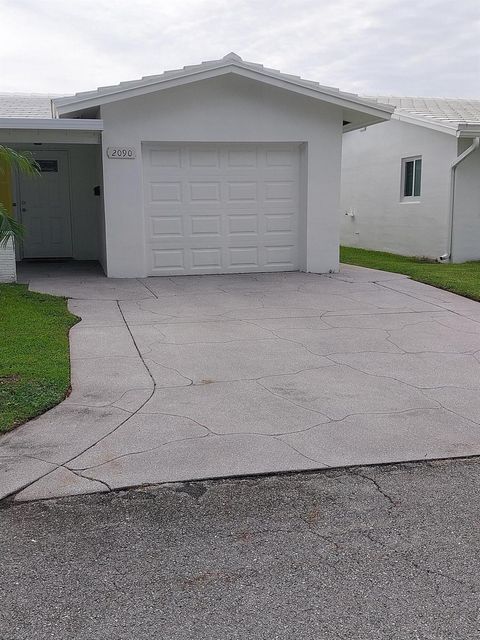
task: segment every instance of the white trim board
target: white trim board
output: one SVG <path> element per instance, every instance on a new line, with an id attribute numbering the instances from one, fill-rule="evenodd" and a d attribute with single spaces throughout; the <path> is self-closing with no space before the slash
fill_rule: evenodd
<path id="1" fill-rule="evenodd" d="M 422 116 L 415 116 L 411 114 L 407 114 L 396 111 L 390 116 L 394 119 L 411 124 L 416 125 L 458 137 L 474 137 L 479 135 L 480 131 L 480 122 L 478 125 L 445 121 L 439 120 L 434 118 L 428 119 Z"/>
<path id="2" fill-rule="evenodd" d="M 48 130 L 71 130 L 94 131 L 102 131 L 104 127 L 102 119 L 61 118 L 63 119 L 55 118 L 0 118 L 0 129 L 9 129 Z"/>

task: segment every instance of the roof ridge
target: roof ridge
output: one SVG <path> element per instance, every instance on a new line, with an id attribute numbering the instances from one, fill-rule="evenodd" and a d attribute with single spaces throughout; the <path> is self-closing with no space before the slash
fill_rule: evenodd
<path id="1" fill-rule="evenodd" d="M 325 99 L 346 101 L 352 105 L 378 109 L 389 114 L 393 111 L 392 105 L 382 104 L 375 100 L 362 97 L 355 93 L 341 91 L 339 88 L 320 84 L 319 82 L 303 78 L 297 75 L 284 73 L 277 69 L 266 67 L 262 64 L 244 60 L 236 52 L 229 52 L 220 59 L 206 61 L 193 65 L 187 65 L 179 69 L 167 70 L 160 74 L 155 74 L 109 86 L 99 87 L 91 91 L 78 92 L 74 96 L 54 99 L 53 103 L 58 113 L 65 115 L 72 111 L 74 105 L 88 104 L 89 106 L 118 99 L 123 92 L 132 91 L 152 91 L 163 84 L 167 87 L 172 83 L 186 81 L 191 77 L 206 72 L 221 73 L 222 69 L 229 69 L 256 73 L 272 80 L 296 85 L 299 90 L 309 90 L 323 95 Z"/>
<path id="2" fill-rule="evenodd" d="M 213 60 L 209 60 L 193 65 L 186 65 L 178 69 L 168 69 L 159 74 L 155 74 L 144 76 L 140 78 L 120 82 L 112 85 L 100 86 L 92 90 L 77 92 L 72 96 L 67 97 L 77 97 L 81 98 L 90 96 L 97 95 L 118 89 L 159 82 L 163 79 L 172 79 L 176 76 L 180 76 L 201 70 L 205 70 L 219 66 L 238 65 L 242 67 L 260 71 L 287 79 L 310 86 L 331 91 L 351 97 L 360 98 L 357 94 L 345 92 L 341 92 L 339 88 L 326 85 L 322 85 L 317 81 L 309 80 L 298 75 L 285 73 L 281 72 L 280 70 L 266 67 L 262 64 L 244 60 L 236 53 L 232 51 L 221 58 Z"/>

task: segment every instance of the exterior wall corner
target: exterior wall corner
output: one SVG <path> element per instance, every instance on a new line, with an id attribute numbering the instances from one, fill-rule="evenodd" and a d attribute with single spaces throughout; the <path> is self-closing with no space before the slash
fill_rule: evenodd
<path id="1" fill-rule="evenodd" d="M 8 283 L 16 281 L 16 270 L 15 249 L 12 241 L 8 241 L 6 248 L 0 248 L 0 283 Z"/>

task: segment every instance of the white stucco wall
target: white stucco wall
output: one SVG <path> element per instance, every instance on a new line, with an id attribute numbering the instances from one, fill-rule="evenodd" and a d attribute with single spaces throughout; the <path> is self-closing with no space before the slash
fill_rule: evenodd
<path id="1" fill-rule="evenodd" d="M 450 175 L 450 165 L 457 153 L 457 142 L 455 136 L 395 120 L 366 129 L 346 134 L 343 141 L 341 202 L 340 212 L 341 222 L 341 243 L 347 246 L 355 246 L 407 255 L 437 257 L 447 252 L 448 240 L 448 218 Z M 401 162 L 402 158 L 422 155 L 422 175 L 421 196 L 419 202 L 401 202 Z M 346 216 L 345 212 L 353 212 L 354 216 Z"/>
<path id="2" fill-rule="evenodd" d="M 339 224 L 338 217 L 341 151 L 342 114 L 338 107 L 296 95 L 243 78 L 225 76 L 102 106 L 101 115 L 104 122 L 103 146 L 107 271 L 109 277 L 146 276 L 145 241 L 141 142 L 289 142 L 308 143 L 301 182 L 305 185 L 304 203 L 307 214 L 305 239 L 306 247 L 305 269 L 315 272 L 326 272 L 338 269 L 338 250 Z M 136 160 L 115 160 L 106 158 L 106 147 L 119 145 L 136 147 Z"/>
<path id="3" fill-rule="evenodd" d="M 12 241 L 10 241 L 5 248 L 0 247 L 0 282 L 14 282 L 16 279 L 16 270 L 15 253 Z"/>
<path id="4" fill-rule="evenodd" d="M 456 170 L 453 228 L 452 259 L 455 263 L 470 260 L 480 260 L 480 151 L 477 150 L 463 161 Z M 459 141 L 458 155 L 471 145 L 472 140 L 463 139 Z"/>

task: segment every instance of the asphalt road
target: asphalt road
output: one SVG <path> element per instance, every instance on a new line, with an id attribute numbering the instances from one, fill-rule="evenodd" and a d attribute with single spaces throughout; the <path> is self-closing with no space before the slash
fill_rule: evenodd
<path id="1" fill-rule="evenodd" d="M 4 503 L 0 514 L 1 558 L 0 579 L 0 640 L 152 640 L 297 640 L 388 640 L 462 640 L 480 637 L 480 564 L 480 459 L 409 464 L 247 479 L 192 483 L 24 504 Z"/>

